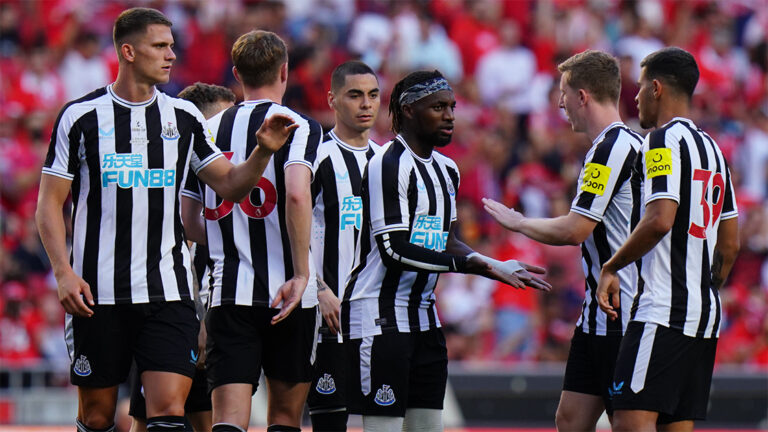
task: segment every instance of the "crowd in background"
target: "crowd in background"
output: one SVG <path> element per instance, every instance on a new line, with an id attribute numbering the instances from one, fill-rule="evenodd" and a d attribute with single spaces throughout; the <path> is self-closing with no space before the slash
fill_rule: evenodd
<path id="1" fill-rule="evenodd" d="M 195 81 L 227 85 L 237 92 L 228 49 L 237 36 L 256 27 L 280 34 L 290 46 L 289 85 L 284 104 L 317 119 L 328 131 L 334 122 L 326 97 L 333 68 L 346 59 L 359 58 L 378 71 L 384 101 L 371 137 L 381 144 L 392 138 L 386 104 L 393 83 L 415 69 L 438 69 L 451 81 L 457 100 L 455 138 L 444 152 L 458 163 L 461 173 L 458 201 L 461 239 L 477 250 L 500 259 L 514 258 L 546 267 L 553 290 L 548 294 L 511 288 L 473 275 L 444 274 L 436 294 L 452 360 L 565 361 L 585 289 L 579 247 L 548 247 L 502 229 L 484 213 L 480 199 L 487 196 L 519 209 L 527 216 L 550 217 L 568 213 L 575 190 L 575 182 L 591 142 L 582 134 L 574 134 L 559 107 L 557 63 L 587 48 L 609 51 L 619 59 L 622 76 L 620 108 L 624 121 L 640 132 L 634 98 L 642 57 L 668 44 L 682 47 L 695 54 L 701 73 L 691 118 L 718 142 L 728 159 L 736 187 L 740 216 L 741 254 L 721 295 L 724 310 L 717 362 L 768 366 L 768 8 L 763 0 L 714 1 L 710 0 L 292 0 L 288 1 L 206 0 L 105 1 L 99 0 L 7 0 L 0 3 L 0 359 L 3 368 L 48 365 L 65 376 L 69 361 L 64 343 L 64 312 L 59 303 L 54 279 L 34 224 L 38 183 L 54 120 L 62 105 L 114 80 L 118 62 L 111 40 L 111 24 L 123 9 L 137 5 L 159 8 L 173 21 L 176 61 L 164 92 L 173 95 Z"/>

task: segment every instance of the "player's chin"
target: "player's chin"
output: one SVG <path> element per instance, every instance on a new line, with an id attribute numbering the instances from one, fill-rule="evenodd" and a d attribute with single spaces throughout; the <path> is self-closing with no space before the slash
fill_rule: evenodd
<path id="1" fill-rule="evenodd" d="M 448 133 L 440 132 L 434 137 L 434 141 L 435 147 L 444 147 L 450 144 L 452 139 L 452 133 Z"/>

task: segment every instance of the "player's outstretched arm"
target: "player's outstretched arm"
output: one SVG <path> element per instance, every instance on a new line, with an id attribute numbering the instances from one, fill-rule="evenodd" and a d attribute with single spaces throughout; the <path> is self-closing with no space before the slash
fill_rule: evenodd
<path id="1" fill-rule="evenodd" d="M 597 225 L 597 221 L 571 211 L 567 215 L 554 218 L 527 218 L 522 214 L 494 200 L 487 198 L 482 199 L 485 209 L 499 224 L 512 231 L 518 232 L 536 241 L 551 245 L 579 245 L 587 239 Z"/>
<path id="2" fill-rule="evenodd" d="M 740 248 L 739 240 L 738 221 L 737 217 L 732 219 L 722 220 L 719 225 L 717 242 L 715 247 L 713 260 L 711 268 L 712 285 L 719 290 L 725 282 L 731 270 Z"/>
<path id="3" fill-rule="evenodd" d="M 62 305 L 67 313 L 82 317 L 89 317 L 93 315 L 93 311 L 88 307 L 94 305 L 93 297 L 88 284 L 79 276 L 75 274 L 69 262 L 69 256 L 66 244 L 66 230 L 62 210 L 70 190 L 72 181 L 51 175 L 43 174 L 41 180 L 36 215 L 36 223 L 40 236 L 49 258 L 57 282 L 59 298 Z M 85 297 L 87 305 L 81 296 Z"/>
<path id="4" fill-rule="evenodd" d="M 536 289 L 547 291 L 551 290 L 551 285 L 547 282 L 531 274 L 545 274 L 545 269 L 541 267 L 535 266 L 514 260 L 510 260 L 503 262 L 487 257 L 474 251 L 467 245 L 458 239 L 455 235 L 455 226 L 452 225 L 447 243 L 446 252 L 465 255 L 468 259 L 468 273 L 478 274 L 504 283 L 519 289 L 523 289 L 527 286 Z"/>
<path id="5" fill-rule="evenodd" d="M 268 164 L 273 153 L 279 150 L 298 126 L 291 117 L 283 114 L 274 114 L 265 120 L 256 133 L 257 145 L 243 164 L 234 165 L 225 158 L 219 157 L 197 173 L 198 177 L 212 188 L 219 196 L 228 201 L 239 202 L 253 189 L 260 179 L 263 172 Z"/>
<path id="6" fill-rule="evenodd" d="M 293 309 L 299 305 L 308 282 L 309 274 L 309 258 L 311 223 L 312 219 L 311 172 L 309 168 L 302 164 L 291 164 L 285 168 L 286 206 L 286 224 L 291 250 L 294 276 L 290 279 L 279 289 L 276 297 L 271 306 L 275 308 L 282 304 L 280 312 L 272 318 L 272 324 L 276 324 L 288 316 Z"/>
<path id="7" fill-rule="evenodd" d="M 612 257 L 603 265 L 597 289 L 597 299 L 600 307 L 613 321 L 619 317 L 614 307 L 620 307 L 619 279 L 617 272 L 624 267 L 639 260 L 653 248 L 672 228 L 678 206 L 678 202 L 668 199 L 657 199 L 647 204 L 645 213 L 626 241 Z"/>

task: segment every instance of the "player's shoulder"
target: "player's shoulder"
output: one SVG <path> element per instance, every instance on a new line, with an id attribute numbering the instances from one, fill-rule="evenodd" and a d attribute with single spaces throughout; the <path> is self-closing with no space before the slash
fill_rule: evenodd
<path id="1" fill-rule="evenodd" d="M 102 87 L 91 92 L 77 99 L 67 102 L 62 108 L 59 113 L 59 120 L 66 119 L 73 121 L 80 117 L 86 113 L 91 111 L 99 105 L 106 104 L 111 104 L 112 99 L 109 96 L 106 87 Z"/>
<path id="2" fill-rule="evenodd" d="M 458 172 L 458 167 L 454 160 L 438 151 L 434 149 L 433 154 L 433 158 L 440 164 L 454 169 Z"/>
<path id="3" fill-rule="evenodd" d="M 277 113 L 286 115 L 290 117 L 301 127 L 308 127 L 312 130 L 322 131 L 320 124 L 312 118 L 283 105 L 273 102 L 271 102 L 266 115 L 269 116 Z"/>

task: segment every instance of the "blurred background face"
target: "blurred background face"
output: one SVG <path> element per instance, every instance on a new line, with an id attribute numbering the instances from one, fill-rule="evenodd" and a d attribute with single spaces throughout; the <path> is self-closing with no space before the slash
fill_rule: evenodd
<path id="1" fill-rule="evenodd" d="M 374 125 L 380 106 L 380 92 L 377 78 L 371 74 L 346 75 L 344 86 L 336 92 L 331 92 L 330 103 L 335 112 L 337 124 L 341 123 L 345 127 L 359 133 L 368 130 Z"/>
<path id="2" fill-rule="evenodd" d="M 584 132 L 585 128 L 580 117 L 580 112 L 581 110 L 579 93 L 567 84 L 567 72 L 561 75 L 560 86 L 559 108 L 563 109 L 572 127 L 573 131 L 578 132 Z"/>
<path id="3" fill-rule="evenodd" d="M 658 111 L 658 103 L 653 96 L 653 82 L 648 79 L 646 75 L 646 69 L 642 68 L 639 81 L 639 90 L 635 99 L 639 112 L 639 116 L 640 126 L 645 129 L 649 129 L 656 126 Z"/>

